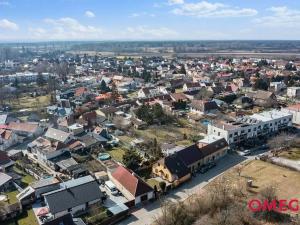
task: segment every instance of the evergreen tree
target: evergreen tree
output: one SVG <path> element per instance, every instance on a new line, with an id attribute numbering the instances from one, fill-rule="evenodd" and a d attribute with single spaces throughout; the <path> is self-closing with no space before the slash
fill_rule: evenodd
<path id="1" fill-rule="evenodd" d="M 183 65 L 182 64 L 179 72 L 181 74 L 186 74 L 185 66 Z"/>
<path id="2" fill-rule="evenodd" d="M 124 155 L 123 158 L 123 162 L 126 167 L 134 171 L 136 171 L 139 167 L 139 166 L 142 161 L 141 157 L 138 155 L 136 151 L 132 150 L 127 150 Z"/>
<path id="3" fill-rule="evenodd" d="M 103 92 L 107 92 L 109 88 L 108 87 L 106 84 L 106 83 L 103 79 L 100 84 L 100 90 Z"/>

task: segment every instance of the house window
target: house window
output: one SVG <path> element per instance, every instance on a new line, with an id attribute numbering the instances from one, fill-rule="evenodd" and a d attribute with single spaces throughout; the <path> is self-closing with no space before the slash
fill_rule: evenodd
<path id="1" fill-rule="evenodd" d="M 229 136 L 231 139 L 233 135 L 231 134 Z"/>
<path id="2" fill-rule="evenodd" d="M 255 126 L 254 130 L 255 132 L 257 128 Z"/>
<path id="3" fill-rule="evenodd" d="M 142 202 L 148 200 L 148 197 L 146 193 L 145 195 L 141 196 L 141 200 Z"/>
<path id="4" fill-rule="evenodd" d="M 218 136 L 220 136 L 220 132 L 218 132 Z"/>
<path id="5" fill-rule="evenodd" d="M 251 129 L 248 129 L 248 132 L 251 132 Z"/>

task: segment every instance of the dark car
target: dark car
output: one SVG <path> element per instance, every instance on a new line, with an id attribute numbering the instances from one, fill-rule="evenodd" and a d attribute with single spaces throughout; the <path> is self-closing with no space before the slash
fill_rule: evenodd
<path id="1" fill-rule="evenodd" d="M 213 161 L 213 162 L 208 163 L 208 168 L 210 169 L 216 166 L 216 162 Z"/>
<path id="2" fill-rule="evenodd" d="M 205 165 L 201 166 L 201 168 L 199 170 L 200 173 L 203 174 L 209 170 L 209 169 L 208 165 Z"/>

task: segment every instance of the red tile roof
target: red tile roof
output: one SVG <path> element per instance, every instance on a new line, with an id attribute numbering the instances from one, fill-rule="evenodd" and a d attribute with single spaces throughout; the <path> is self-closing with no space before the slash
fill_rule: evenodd
<path id="1" fill-rule="evenodd" d="M 300 111 L 300 103 L 292 105 L 291 104 L 288 108 L 288 109 L 296 111 Z"/>
<path id="2" fill-rule="evenodd" d="M 136 197 L 147 193 L 153 191 L 153 189 L 140 178 L 135 175 L 132 174 L 132 173 L 122 166 L 119 166 L 112 174 L 113 177 L 126 189 L 134 196 Z"/>

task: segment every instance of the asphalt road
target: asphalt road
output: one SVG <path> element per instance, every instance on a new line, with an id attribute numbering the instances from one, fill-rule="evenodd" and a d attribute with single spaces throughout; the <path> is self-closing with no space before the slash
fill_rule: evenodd
<path id="1" fill-rule="evenodd" d="M 213 168 L 204 174 L 198 174 L 194 177 L 188 182 L 175 189 L 171 191 L 166 195 L 164 199 L 158 200 L 152 203 L 148 203 L 148 204 L 135 210 L 128 218 L 117 224 L 124 225 L 148 225 L 152 224 L 155 219 L 161 215 L 161 203 L 167 200 L 170 201 L 180 201 L 184 200 L 191 195 L 196 193 L 200 193 L 204 186 L 229 169 L 243 161 L 248 160 L 247 157 L 240 156 L 236 154 L 228 154 L 217 162 L 217 166 Z"/>

